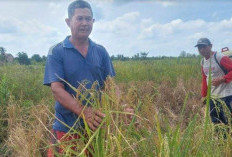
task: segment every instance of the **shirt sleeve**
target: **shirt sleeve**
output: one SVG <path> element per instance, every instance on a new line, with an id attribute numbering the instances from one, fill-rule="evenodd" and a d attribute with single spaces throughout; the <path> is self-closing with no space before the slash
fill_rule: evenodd
<path id="1" fill-rule="evenodd" d="M 105 70 L 104 73 L 104 77 L 107 78 L 107 76 L 115 77 L 114 76 L 116 75 L 115 72 L 111 59 L 107 51 L 105 49 L 106 53 L 106 54 L 104 58 L 104 66 Z"/>
<path id="2" fill-rule="evenodd" d="M 201 66 L 202 78 L 202 86 L 201 95 L 202 97 L 206 97 L 207 93 L 207 85 L 206 76 L 203 70 L 203 66 Z"/>
<path id="3" fill-rule="evenodd" d="M 51 48 L 47 57 L 45 68 L 44 79 L 44 85 L 50 86 L 52 82 L 62 82 L 60 78 L 64 79 L 64 73 L 63 66 L 62 57 L 59 53 L 59 52 L 54 49 L 56 48 Z"/>
<path id="4" fill-rule="evenodd" d="M 225 75 L 224 76 L 224 77 L 226 81 L 224 82 L 228 83 L 232 81 L 232 60 L 227 56 L 223 56 L 220 62 L 220 64 L 229 72 Z"/>

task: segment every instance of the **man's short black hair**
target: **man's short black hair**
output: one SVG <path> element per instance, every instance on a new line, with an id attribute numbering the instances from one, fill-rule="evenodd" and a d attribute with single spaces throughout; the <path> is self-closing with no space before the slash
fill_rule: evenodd
<path id="1" fill-rule="evenodd" d="M 73 1 L 73 2 L 69 4 L 68 9 L 68 16 L 70 20 L 73 16 L 74 15 L 75 9 L 80 8 L 88 8 L 90 10 L 92 17 L 93 15 L 92 9 L 89 3 L 83 0 L 77 0 Z"/>

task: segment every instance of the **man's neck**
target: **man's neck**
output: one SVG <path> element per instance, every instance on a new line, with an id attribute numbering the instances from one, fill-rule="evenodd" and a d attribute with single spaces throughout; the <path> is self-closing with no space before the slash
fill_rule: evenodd
<path id="1" fill-rule="evenodd" d="M 84 38 L 73 38 L 72 35 L 69 39 L 70 41 L 76 49 L 80 52 L 83 57 L 86 57 L 87 56 L 89 43 L 88 38 L 82 39 Z"/>
<path id="2" fill-rule="evenodd" d="M 74 46 L 75 47 L 79 47 L 88 46 L 89 42 L 88 43 L 88 38 L 74 38 L 72 35 L 69 40 L 70 40 L 70 41 Z"/>

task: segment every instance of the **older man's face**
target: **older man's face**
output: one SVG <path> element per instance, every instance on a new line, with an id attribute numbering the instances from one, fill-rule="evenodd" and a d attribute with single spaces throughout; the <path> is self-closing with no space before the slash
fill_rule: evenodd
<path id="1" fill-rule="evenodd" d="M 87 8 L 76 8 L 73 17 L 70 19 L 68 19 L 67 23 L 71 30 L 72 36 L 76 38 L 88 38 L 92 30 L 94 20 L 92 16 L 91 11 Z"/>

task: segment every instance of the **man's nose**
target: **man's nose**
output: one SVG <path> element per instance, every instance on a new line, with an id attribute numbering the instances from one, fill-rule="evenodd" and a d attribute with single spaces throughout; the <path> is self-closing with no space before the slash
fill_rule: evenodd
<path id="1" fill-rule="evenodd" d="M 83 19 L 82 24 L 87 25 L 88 23 L 86 19 Z"/>
<path id="2" fill-rule="evenodd" d="M 203 47 L 198 47 L 198 50 L 201 51 L 205 48 Z"/>
<path id="3" fill-rule="evenodd" d="M 89 20 L 84 18 L 82 21 L 83 26 L 84 25 L 88 25 L 89 24 Z"/>

